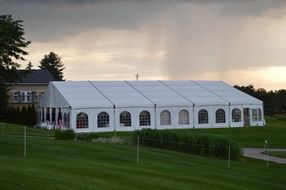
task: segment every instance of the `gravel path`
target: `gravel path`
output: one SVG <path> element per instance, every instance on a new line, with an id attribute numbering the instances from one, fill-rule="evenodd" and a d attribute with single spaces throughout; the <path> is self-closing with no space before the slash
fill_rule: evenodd
<path id="1" fill-rule="evenodd" d="M 256 158 L 254 159 L 266 160 L 268 159 L 270 161 L 282 164 L 286 164 L 286 159 L 284 158 L 280 158 L 272 156 L 268 156 L 268 158 L 267 159 L 267 155 L 261 153 L 265 151 L 265 148 L 243 148 L 243 156 L 247 157 Z M 286 149 L 278 149 L 272 148 L 267 150 L 270 152 L 271 151 L 277 151 L 286 152 Z"/>

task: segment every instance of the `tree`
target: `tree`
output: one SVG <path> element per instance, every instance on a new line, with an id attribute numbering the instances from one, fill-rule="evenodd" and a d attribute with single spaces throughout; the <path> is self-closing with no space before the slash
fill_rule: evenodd
<path id="1" fill-rule="evenodd" d="M 30 71 L 31 71 L 33 66 L 31 62 L 29 62 L 25 70 Z"/>
<path id="2" fill-rule="evenodd" d="M 21 60 L 25 60 L 23 56 L 27 55 L 28 53 L 22 49 L 29 47 L 30 41 L 26 41 L 24 37 L 24 31 L 22 23 L 22 20 L 13 20 L 11 15 L 0 15 L 0 88 L 1 108 L 6 107 L 8 102 L 8 94 L 7 96 L 8 88 L 7 83 L 16 82 L 19 77 L 17 70 L 21 65 L 16 61 Z"/>
<path id="3" fill-rule="evenodd" d="M 47 55 L 44 55 L 44 57 L 40 62 L 40 66 L 38 66 L 42 69 L 48 69 L 55 78 L 55 79 L 59 81 L 63 81 L 63 70 L 65 69 L 63 63 L 61 61 L 61 57 L 54 53 L 55 52 L 51 52 Z"/>

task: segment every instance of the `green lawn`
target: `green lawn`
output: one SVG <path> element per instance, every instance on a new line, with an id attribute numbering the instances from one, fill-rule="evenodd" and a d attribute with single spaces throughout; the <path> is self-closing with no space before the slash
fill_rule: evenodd
<path id="1" fill-rule="evenodd" d="M 67 141 L 56 141 L 51 139 L 30 137 L 27 140 L 27 157 L 23 158 L 23 138 L 19 136 L 11 135 L 0 136 L 0 189 L 11 190 L 19 189 L 26 190 L 43 190 L 47 189 L 52 190 L 65 189 L 70 190 L 77 189 L 126 190 L 154 190 L 195 189 L 213 190 L 230 189 L 234 190 L 267 189 L 277 190 L 286 189 L 286 165 L 281 165 L 273 163 L 267 168 L 265 162 L 246 158 L 240 161 L 231 161 L 231 168 L 227 169 L 227 162 L 224 160 L 208 158 L 185 154 L 170 151 L 141 147 L 139 165 L 136 164 L 136 151 L 134 146 L 114 144 L 90 143 Z"/>
<path id="2" fill-rule="evenodd" d="M 144 147 L 140 148 L 140 163 L 136 165 L 136 150 L 134 146 L 128 145 L 66 141 L 55 141 L 52 137 L 54 132 L 46 130 L 33 128 L 27 128 L 27 157 L 23 158 L 23 126 L 9 124 L 5 124 L 4 135 L 0 135 L 0 189 L 10 190 L 19 189 L 27 190 L 40 189 L 62 189 L 86 189 L 117 190 L 162 189 L 167 190 L 180 189 L 202 189 L 207 190 L 212 189 L 286 189 L 286 165 L 271 163 L 267 169 L 265 161 L 245 158 L 239 161 L 231 161 L 231 168 L 227 169 L 227 160 L 215 159 Z M 286 147 L 286 121 L 284 117 L 267 118 L 267 127 L 252 127 L 225 129 L 193 129 L 173 130 L 178 133 L 211 133 L 226 136 L 239 142 L 246 147 L 263 147 L 264 138 L 270 140 L 270 147 Z M 119 132 L 117 136 L 132 136 L 133 132 Z M 115 133 L 100 133 L 96 136 L 110 137 Z"/>
<path id="3" fill-rule="evenodd" d="M 274 117 L 266 117 L 266 121 L 267 125 L 263 127 L 251 127 L 229 128 L 224 128 L 202 129 L 177 129 L 172 131 L 177 133 L 192 134 L 213 134 L 225 136 L 236 141 L 240 143 L 242 147 L 264 147 L 264 141 L 267 139 L 269 143 L 268 146 L 271 148 L 286 148 L 286 116 L 278 116 Z M 102 136 L 109 137 L 114 135 L 114 133 L 109 132 L 107 133 L 101 133 L 95 134 L 98 136 Z M 130 136 L 134 133 L 126 132 L 117 132 L 116 135 L 121 136 Z"/>

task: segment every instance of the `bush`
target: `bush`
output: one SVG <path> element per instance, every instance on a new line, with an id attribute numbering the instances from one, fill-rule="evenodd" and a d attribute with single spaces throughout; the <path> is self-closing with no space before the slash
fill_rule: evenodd
<path id="1" fill-rule="evenodd" d="M 79 133 L 77 134 L 76 135 L 76 140 L 89 142 L 92 141 L 92 134 L 88 133 Z"/>
<path id="2" fill-rule="evenodd" d="M 240 159 L 241 155 L 241 148 L 239 144 L 225 137 L 214 135 L 207 134 L 199 135 L 192 135 L 180 134 L 170 131 L 166 130 L 162 131 L 150 129 L 143 129 L 135 133 L 136 137 L 138 134 L 140 138 L 140 145 L 145 146 L 160 148 L 172 150 L 204 156 L 220 158 L 224 159 L 228 159 L 229 147 L 231 147 L 230 151 L 231 159 L 235 160 Z"/>
<path id="3" fill-rule="evenodd" d="M 56 130 L 54 134 L 54 138 L 57 140 L 74 140 L 75 138 L 75 132 L 72 130 Z"/>

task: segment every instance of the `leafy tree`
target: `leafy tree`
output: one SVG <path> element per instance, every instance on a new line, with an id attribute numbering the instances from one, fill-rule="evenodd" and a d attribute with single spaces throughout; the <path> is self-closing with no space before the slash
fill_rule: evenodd
<path id="1" fill-rule="evenodd" d="M 28 53 L 22 49 L 27 48 L 31 41 L 28 41 L 23 37 L 25 33 L 23 27 L 22 20 L 13 20 L 11 15 L 0 15 L 0 95 L 1 101 L 0 106 L 5 108 L 7 106 L 8 98 L 7 91 L 8 93 L 8 88 L 7 83 L 15 82 L 19 78 L 17 70 L 21 65 L 16 61 L 21 60 L 25 60 L 23 56 L 27 55 Z"/>
<path id="2" fill-rule="evenodd" d="M 61 57 L 56 54 L 57 53 L 51 52 L 47 55 L 44 55 L 44 57 L 40 62 L 40 66 L 38 66 L 42 69 L 48 69 L 55 78 L 55 79 L 59 81 L 63 81 L 63 70 L 65 69 L 63 63 L 61 61 Z"/>

